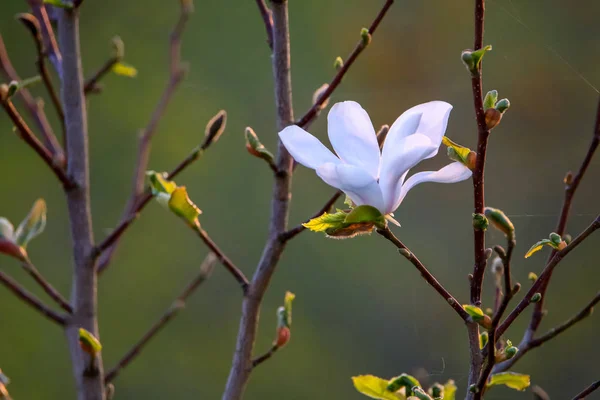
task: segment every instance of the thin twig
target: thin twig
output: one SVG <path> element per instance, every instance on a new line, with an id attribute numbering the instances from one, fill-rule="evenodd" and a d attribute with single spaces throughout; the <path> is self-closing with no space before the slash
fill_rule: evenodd
<path id="1" fill-rule="evenodd" d="M 169 308 L 165 312 L 151 327 L 142 337 L 110 371 L 106 374 L 105 381 L 106 384 L 114 380 L 120 372 L 132 362 L 140 353 L 152 338 L 170 321 L 184 308 L 187 300 L 205 280 L 209 278 L 217 261 L 217 257 L 213 253 L 209 253 L 201 264 L 199 272 L 190 282 L 178 296 Z"/>
<path id="2" fill-rule="evenodd" d="M 225 266 L 226 268 L 233 276 L 240 285 L 245 294 L 249 285 L 249 281 L 243 273 L 224 253 L 216 244 L 210 237 L 206 231 L 201 228 L 200 224 L 196 221 L 195 225 L 191 226 L 192 229 L 210 249 L 216 256 L 221 264 Z"/>
<path id="3" fill-rule="evenodd" d="M 562 260 L 568 254 L 577 247 L 588 237 L 595 231 L 600 228 L 600 215 L 598 215 L 594 221 L 578 236 L 567 246 L 562 250 L 558 251 L 547 265 L 521 301 L 506 318 L 498 328 L 498 335 L 502 335 L 531 302 L 531 298 L 537 293 L 538 293 L 544 281 L 553 270 Z"/>
<path id="4" fill-rule="evenodd" d="M 350 55 L 331 81 L 328 87 L 319 98 L 312 106 L 295 124 L 301 127 L 306 127 L 320 111 L 323 105 L 329 98 L 341 82 L 343 78 L 360 54 L 366 47 L 366 46 L 361 38 Z M 376 17 L 368 28 L 369 33 L 372 37 L 391 6 L 394 2 L 394 0 L 387 0 Z"/>
<path id="5" fill-rule="evenodd" d="M 87 94 L 97 88 L 97 84 L 105 75 L 109 73 L 116 64 L 120 61 L 120 57 L 113 56 L 106 61 L 90 78 L 86 79 L 84 86 L 84 92 Z"/>
<path id="6" fill-rule="evenodd" d="M 65 159 L 62 149 L 46 117 L 43 106 L 43 102 L 41 99 L 35 100 L 27 88 L 21 88 L 17 94 L 22 100 L 27 110 L 34 120 L 40 131 L 45 144 L 59 164 L 63 164 Z M 14 68 L 9 58 L 1 34 L 0 37 L 0 69 L 8 81 L 22 81 Z"/>
<path id="7" fill-rule="evenodd" d="M 18 283 L 0 270 L 0 282 L 7 288 L 17 297 L 54 322 L 62 326 L 66 325 L 66 321 L 65 317 L 43 304 L 39 299 L 29 292 Z"/>
<path id="8" fill-rule="evenodd" d="M 589 395 L 596 390 L 600 388 L 600 380 L 597 381 L 593 383 L 581 392 L 575 396 L 572 400 L 580 400 L 584 399 Z"/>
<path id="9" fill-rule="evenodd" d="M 329 212 L 335 203 L 340 197 L 344 192 L 337 190 L 333 195 L 318 212 L 313 215 L 309 220 L 320 216 L 324 213 Z M 304 231 L 307 228 L 302 224 L 300 224 L 295 227 L 283 233 L 281 237 L 282 242 L 288 241 L 292 239 L 297 235 Z"/>
<path id="10" fill-rule="evenodd" d="M 267 36 L 267 41 L 268 45 L 271 50 L 273 49 L 273 21 L 271 13 L 264 0 L 256 0 L 257 5 L 260 13 L 263 20 Z"/>
<path id="11" fill-rule="evenodd" d="M 272 345 L 272 347 L 264 354 L 258 357 L 252 361 L 252 367 L 254 368 L 271 358 L 277 351 L 280 348 L 276 345 Z"/>
<path id="12" fill-rule="evenodd" d="M 400 250 L 402 255 L 414 265 L 429 285 L 433 287 L 456 312 L 464 322 L 470 322 L 470 317 L 455 297 L 451 294 L 448 291 L 431 273 L 414 254 L 414 253 L 395 236 L 387 226 L 385 229 L 378 229 L 376 232 L 391 242 Z"/>
<path id="13" fill-rule="evenodd" d="M 50 168 L 61 182 L 66 189 L 70 188 L 73 186 L 64 169 L 43 144 L 38 140 L 24 120 L 18 112 L 11 101 L 4 94 L 0 93 L 0 102 L 16 127 L 19 135 L 42 159 Z"/>
<path id="14" fill-rule="evenodd" d="M 36 66 L 52 102 L 57 114 L 63 130 L 63 135 L 65 130 L 64 121 L 64 114 L 58 94 L 54 88 L 50 75 L 45 63 L 47 53 L 44 46 L 40 24 L 37 18 L 31 14 L 19 14 L 18 17 L 31 33 L 35 43 L 37 52 Z M 66 140 L 66 136 L 64 136 L 64 147 L 67 148 Z"/>
<path id="15" fill-rule="evenodd" d="M 562 236 L 565 232 L 566 227 L 569 217 L 572 201 L 576 191 L 587 170 L 596 151 L 600 143 L 600 100 L 599 98 L 597 109 L 592 139 L 589 146 L 585 158 L 574 177 L 569 171 L 565 180 L 565 190 L 563 204 L 555 232 Z M 536 303 L 529 325 L 524 336 L 524 340 L 528 340 L 534 336 L 543 318 L 544 314 L 543 310 L 544 308 L 545 295 L 551 279 L 552 275 L 551 273 L 543 283 L 539 291 L 542 296 L 541 302 Z M 555 251 L 551 251 L 548 261 L 555 255 Z"/>
<path id="16" fill-rule="evenodd" d="M 106 268 L 118 244 L 118 240 L 125 229 L 136 217 L 141 204 L 145 204 L 150 200 L 149 193 L 145 191 L 145 173 L 147 169 L 151 150 L 151 141 L 171 99 L 173 94 L 185 76 L 186 69 L 181 62 L 181 37 L 192 10 L 191 2 L 182 2 L 178 20 L 170 35 L 169 59 L 170 71 L 167 86 L 162 94 L 146 128 L 142 131 L 139 142 L 131 193 L 118 228 L 123 228 L 118 236 L 113 236 L 111 246 L 105 250 L 99 262 L 102 270 Z"/>
<path id="17" fill-rule="evenodd" d="M 73 312 L 72 308 L 68 301 L 42 276 L 34 265 L 26 262 L 22 264 L 24 268 L 28 273 L 40 286 L 61 308 L 70 314 Z"/>
<path id="18" fill-rule="evenodd" d="M 43 0 L 27 0 L 31 8 L 34 15 L 40 23 L 45 51 L 47 56 L 52 63 L 56 71 L 60 74 L 62 71 L 62 58 L 47 11 L 44 4 Z"/>

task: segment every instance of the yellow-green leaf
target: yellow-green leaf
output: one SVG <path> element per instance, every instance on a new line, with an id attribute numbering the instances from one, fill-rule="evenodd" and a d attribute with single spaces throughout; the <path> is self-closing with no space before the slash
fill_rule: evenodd
<path id="1" fill-rule="evenodd" d="M 28 215 L 25 218 L 18 227 L 14 234 L 15 242 L 18 245 L 25 248 L 30 240 L 42 233 L 46 224 L 46 202 L 42 199 L 37 199 Z"/>
<path id="2" fill-rule="evenodd" d="M 512 372 L 505 372 L 492 375 L 489 382 L 486 386 L 504 385 L 510 388 L 521 391 L 525 390 L 526 388 L 530 386 L 530 376 L 528 375 L 520 374 Z"/>
<path id="3" fill-rule="evenodd" d="M 387 390 L 389 382 L 381 378 L 371 375 L 364 375 L 352 377 L 353 383 L 357 391 L 371 398 L 382 400 L 405 400 L 406 398 L 402 393 L 395 393 Z"/>
<path id="4" fill-rule="evenodd" d="M 329 229 L 338 229 L 344 227 L 344 221 L 346 217 L 346 213 L 342 211 L 339 211 L 333 214 L 330 214 L 326 212 L 320 216 L 316 218 L 310 220 L 306 223 L 303 224 L 303 226 L 312 231 L 317 232 L 324 232 Z"/>
<path id="5" fill-rule="evenodd" d="M 95 355 L 101 351 L 102 346 L 99 340 L 91 333 L 83 328 L 79 328 L 79 342 L 82 349 L 89 354 Z"/>
<path id="6" fill-rule="evenodd" d="M 177 215 L 184 219 L 187 223 L 194 224 L 197 220 L 198 216 L 201 214 L 201 210 L 191 201 L 184 186 L 176 188 L 171 194 L 170 199 L 168 203 L 169 208 Z"/>
<path id="7" fill-rule="evenodd" d="M 455 384 L 454 380 L 448 380 L 444 386 L 444 399 L 442 400 L 455 400 L 456 392 L 457 391 L 457 387 Z"/>
<path id="8" fill-rule="evenodd" d="M 296 297 L 294 293 L 287 291 L 285 295 L 284 301 L 284 305 L 286 324 L 289 328 L 291 326 L 292 320 L 292 305 L 293 301 Z"/>
<path id="9" fill-rule="evenodd" d="M 463 304 L 463 308 L 473 319 L 474 320 L 478 320 L 484 318 L 485 315 L 481 308 L 469 304 L 465 304 L 464 306 Z"/>
<path id="10" fill-rule="evenodd" d="M 505 234 L 509 239 L 513 239 L 515 230 L 513 223 L 509 219 L 502 210 L 491 207 L 487 207 L 483 210 L 485 215 L 495 228 L 499 230 Z"/>
<path id="11" fill-rule="evenodd" d="M 528 258 L 533 254 L 542 249 L 544 245 L 547 245 L 555 249 L 558 249 L 558 246 L 548 239 L 542 239 L 531 247 L 527 252 L 525 255 L 525 258 Z"/>
<path id="12" fill-rule="evenodd" d="M 382 228 L 386 226 L 386 221 L 384 217 L 378 209 L 372 206 L 368 205 L 362 205 L 356 207 L 349 212 L 343 222 L 350 224 L 359 223 L 364 223 L 371 222 Z"/>
<path id="13" fill-rule="evenodd" d="M 149 178 L 150 185 L 153 195 L 160 193 L 165 193 L 170 195 L 177 187 L 174 181 L 169 181 L 165 178 L 166 174 L 165 172 L 159 173 L 155 171 L 147 171 L 146 174 Z"/>
<path id="14" fill-rule="evenodd" d="M 131 65 L 122 62 L 118 62 L 113 65 L 112 70 L 115 74 L 122 76 L 131 77 L 131 78 L 136 77 L 138 72 L 136 68 Z"/>
<path id="15" fill-rule="evenodd" d="M 443 144 L 449 148 L 453 149 L 454 153 L 459 158 L 455 161 L 459 161 L 466 165 L 468 158 L 471 149 L 458 144 L 449 139 L 447 136 L 443 136 L 442 140 Z"/>

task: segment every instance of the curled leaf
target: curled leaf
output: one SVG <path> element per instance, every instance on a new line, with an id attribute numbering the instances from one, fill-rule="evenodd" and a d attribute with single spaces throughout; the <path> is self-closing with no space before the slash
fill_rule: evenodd
<path id="1" fill-rule="evenodd" d="M 485 315 L 481 308 L 469 304 L 465 304 L 464 306 L 463 304 L 463 309 L 476 321 L 484 318 L 486 316 Z"/>
<path id="2" fill-rule="evenodd" d="M 530 377 L 531 376 L 512 372 L 504 372 L 492 375 L 488 384 L 487 385 L 488 387 L 496 385 L 504 385 L 508 387 L 516 390 L 523 391 L 530 386 Z"/>
<path id="3" fill-rule="evenodd" d="M 176 188 L 171 194 L 168 204 L 169 208 L 177 215 L 182 218 L 188 223 L 193 224 L 197 221 L 198 216 L 201 214 L 201 210 L 193 203 L 189 197 L 185 187 L 181 186 Z"/>
<path id="4" fill-rule="evenodd" d="M 567 245 L 565 241 L 556 233 L 552 232 L 549 236 L 549 239 L 543 239 L 534 244 L 526 253 L 525 258 L 529 258 L 533 254 L 538 251 L 542 249 L 544 245 L 546 245 L 558 251 L 564 249 Z"/>
<path id="5" fill-rule="evenodd" d="M 91 355 L 94 356 L 100 352 L 102 348 L 100 341 L 91 333 L 83 328 L 79 328 L 79 343 L 82 350 Z"/>
<path id="6" fill-rule="evenodd" d="M 392 392 L 387 389 L 389 384 L 387 380 L 371 375 L 364 375 L 352 377 L 353 384 L 357 391 L 371 398 L 382 400 L 405 400 L 406 398 L 403 394 Z"/>
<path id="7" fill-rule="evenodd" d="M 136 68 L 131 65 L 127 64 L 123 62 L 118 62 L 113 65 L 112 70 L 115 74 L 122 76 L 129 77 L 131 78 L 136 77 L 138 72 Z"/>
<path id="8" fill-rule="evenodd" d="M 15 243 L 21 247 L 25 248 L 30 240 L 42 233 L 46 224 L 46 202 L 42 199 L 37 199 L 29 213 L 17 228 L 14 234 Z"/>
<path id="9" fill-rule="evenodd" d="M 451 140 L 446 136 L 443 136 L 442 141 L 444 145 L 448 147 L 448 155 L 452 160 L 461 162 L 464 165 L 473 170 L 475 166 L 476 153 L 470 149 L 456 143 Z"/>

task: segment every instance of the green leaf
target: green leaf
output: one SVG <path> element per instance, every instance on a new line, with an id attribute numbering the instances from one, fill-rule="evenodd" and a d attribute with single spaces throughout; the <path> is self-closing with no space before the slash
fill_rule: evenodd
<path id="1" fill-rule="evenodd" d="M 286 322 L 288 327 L 290 327 L 292 322 L 292 305 L 293 301 L 296 297 L 294 293 L 287 291 L 285 295 L 284 302 L 284 308 L 286 315 Z"/>
<path id="2" fill-rule="evenodd" d="M 499 230 L 505 234 L 509 239 L 514 239 L 515 228 L 513 224 L 509 218 L 505 214 L 502 210 L 491 207 L 485 207 L 484 212 L 485 215 L 495 228 Z"/>
<path id="3" fill-rule="evenodd" d="M 476 321 L 484 318 L 485 315 L 481 308 L 469 304 L 465 304 L 464 306 L 463 304 L 463 309 Z"/>
<path id="4" fill-rule="evenodd" d="M 348 212 L 338 209 L 336 213 L 326 213 L 303 224 L 307 228 L 316 232 L 325 232 L 327 236 L 340 239 L 352 238 L 358 235 L 372 232 L 375 227 L 380 228 L 384 228 L 387 224 L 386 219 L 379 210 L 374 207 L 366 205 L 356 207 Z"/>
<path id="5" fill-rule="evenodd" d="M 3 217 L 0 217 L 0 239 L 4 239 L 6 240 L 13 241 L 14 239 L 14 228 L 11 222 L 7 219 Z"/>
<path id="6" fill-rule="evenodd" d="M 79 342 L 82 349 L 87 353 L 94 356 L 101 351 L 102 347 L 100 341 L 91 333 L 83 328 L 79 328 Z"/>
<path id="7" fill-rule="evenodd" d="M 344 227 L 344 221 L 346 217 L 346 213 L 338 210 L 338 212 L 331 214 L 326 212 L 320 216 L 316 218 L 310 220 L 306 223 L 303 224 L 303 226 L 312 231 L 317 232 L 324 232 L 330 229 L 338 229 Z"/>
<path id="8" fill-rule="evenodd" d="M 166 172 L 159 173 L 154 171 L 147 171 L 146 174 L 149 178 L 150 185 L 153 195 L 157 195 L 159 193 L 165 193 L 170 195 L 178 186 L 172 181 L 168 181 L 166 178 L 167 174 Z"/>
<path id="9" fill-rule="evenodd" d="M 353 383 L 356 390 L 365 395 L 372 398 L 382 400 L 405 400 L 406 398 L 402 393 L 395 393 L 387 390 L 389 383 L 388 381 L 372 375 L 363 375 L 352 377 Z"/>
<path id="10" fill-rule="evenodd" d="M 504 385 L 508 387 L 516 390 L 523 391 L 530 386 L 530 376 L 528 375 L 520 374 L 512 372 L 505 372 L 492 375 L 488 384 L 487 385 L 488 387 L 496 385 Z"/>
<path id="11" fill-rule="evenodd" d="M 558 250 L 558 246 L 550 240 L 548 239 L 542 239 L 535 244 L 529 249 L 525 255 L 525 258 L 528 258 L 533 254 L 542 249 L 544 245 L 546 245 Z"/>
<path id="12" fill-rule="evenodd" d="M 197 217 L 201 214 L 201 210 L 191 201 L 184 186 L 176 188 L 171 194 L 168 204 L 169 208 L 177 215 L 183 219 L 190 224 L 193 224 L 197 222 Z"/>
<path id="13" fill-rule="evenodd" d="M 15 242 L 18 245 L 25 248 L 30 240 L 42 233 L 46 224 L 46 202 L 42 199 L 37 199 L 28 215 L 25 218 L 18 227 L 14 234 Z"/>
<path id="14" fill-rule="evenodd" d="M 455 400 L 456 392 L 457 391 L 457 387 L 455 384 L 454 380 L 448 380 L 444 386 L 444 399 L 442 400 Z"/>
<path id="15" fill-rule="evenodd" d="M 61 8 L 70 9 L 74 8 L 73 7 L 73 3 L 69 1 L 63 0 L 44 0 L 43 3 L 46 4 Z"/>
<path id="16" fill-rule="evenodd" d="M 354 208 L 351 212 L 346 215 L 344 222 L 349 224 L 370 222 L 375 223 L 376 226 L 380 228 L 384 228 L 386 224 L 384 217 L 378 209 L 372 206 L 368 205 L 362 205 Z"/>
<path id="17" fill-rule="evenodd" d="M 138 72 L 136 68 L 131 65 L 122 62 L 118 62 L 114 64 L 111 71 L 118 75 L 132 78 L 136 77 Z"/>

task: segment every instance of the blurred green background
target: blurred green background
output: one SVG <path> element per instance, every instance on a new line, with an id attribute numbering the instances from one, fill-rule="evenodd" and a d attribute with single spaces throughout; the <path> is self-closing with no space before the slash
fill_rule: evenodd
<path id="1" fill-rule="evenodd" d="M 345 241 L 326 240 L 321 234 L 304 233 L 289 245 L 265 299 L 255 353 L 266 352 L 274 336 L 275 312 L 287 289 L 296 293 L 293 339 L 287 347 L 253 373 L 245 399 L 360 399 L 349 377 L 368 373 L 390 378 L 402 372 L 416 373 L 427 383 L 455 378 L 463 398 L 468 370 L 467 340 L 464 325 L 391 245 L 376 235 Z M 591 137 L 599 85 L 600 3 L 593 1 L 489 0 L 485 42 L 495 47 L 485 60 L 485 90 L 496 89 L 513 104 L 500 126 L 492 132 L 486 178 L 487 204 L 504 209 L 517 227 L 518 245 L 513 269 L 516 279 L 528 288 L 527 273 L 541 270 L 547 251 L 526 260 L 522 256 L 531 244 L 553 231 L 562 200 L 564 173 L 579 166 Z M 201 224 L 249 277 L 261 253 L 267 230 L 271 175 L 263 163 L 245 153 L 243 127 L 252 126 L 268 148 L 274 149 L 276 140 L 270 58 L 262 23 L 253 1 L 200 0 L 184 37 L 183 58 L 191 64 L 190 73 L 176 94 L 154 137 L 150 168 L 169 171 L 202 140 L 205 123 L 221 108 L 228 110 L 227 130 L 215 147 L 178 178 L 204 212 Z M 117 222 L 128 197 L 139 130 L 145 125 L 166 83 L 168 35 L 178 15 L 178 0 L 85 1 L 82 11 L 82 49 L 87 76 L 109 57 L 111 36 L 119 34 L 126 44 L 126 60 L 140 70 L 136 79 L 108 75 L 103 94 L 89 98 L 92 200 L 96 239 L 102 239 Z M 469 77 L 458 56 L 473 43 L 472 0 L 432 1 L 397 1 L 331 101 L 356 100 L 366 108 L 376 126 L 391 122 L 408 107 L 437 98 L 454 104 L 447 134 L 458 142 L 474 148 L 476 133 Z M 210 280 L 193 297 L 186 308 L 115 381 L 117 399 L 219 399 L 229 371 L 240 314 L 241 294 L 232 278 L 219 266 Z M 156 204 L 150 204 L 123 240 L 110 269 L 102 277 L 99 287 L 100 326 L 106 367 L 110 368 L 166 308 L 196 271 L 207 250 L 185 226 Z M 472 270 L 472 186 L 465 182 L 453 185 L 423 185 L 412 191 L 396 214 L 403 227 L 393 229 L 460 301 L 468 301 L 467 274 Z M 45 198 L 49 206 L 47 232 L 30 245 L 30 255 L 41 272 L 65 294 L 70 292 L 71 258 L 64 196 L 54 177 L 14 133 L 6 115 L 0 112 L 0 161 L 3 183 L 0 212 L 17 224 L 37 197 Z M 64 334 L 2 288 L 0 292 L 0 366 L 13 381 L 9 388 L 15 400 L 74 398 L 73 381 Z M 360 28 L 369 25 L 383 1 L 339 0 L 290 0 L 292 64 L 296 117 L 310 107 L 312 92 L 334 75 L 333 58 L 348 55 L 358 38 Z M 569 398 L 598 377 L 598 315 L 523 358 L 514 370 L 527 373 L 555 399 Z M 593 237 L 560 265 L 547 297 L 548 312 L 542 331 L 568 318 L 591 299 L 599 288 L 598 237 Z M 35 74 L 35 52 L 30 36 L 12 16 L 27 9 L 25 1 L 5 0 L 0 3 L 0 29 L 13 62 L 23 78 Z M 290 223 L 297 224 L 320 208 L 332 191 L 309 170 L 297 168 Z M 598 213 L 600 160 L 597 156 L 577 195 L 568 231 L 577 235 Z M 14 261 L 3 256 L 0 267 L 47 301 Z M 495 388 L 485 399 L 529 399 L 533 395 Z M 530 313 L 526 311 L 507 336 L 518 343 Z M 323 114 L 310 131 L 326 141 L 326 118 Z M 417 168 L 437 168 L 448 162 L 443 152 Z M 487 274 L 485 306 L 491 305 L 493 285 Z M 502 235 L 490 229 L 488 244 L 505 243 Z M 35 87 L 34 94 L 44 95 L 42 87 Z"/>

